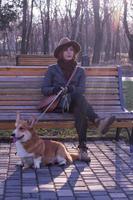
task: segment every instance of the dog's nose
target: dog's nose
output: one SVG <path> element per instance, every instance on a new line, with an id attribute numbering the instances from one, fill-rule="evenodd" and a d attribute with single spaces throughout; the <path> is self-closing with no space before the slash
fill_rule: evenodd
<path id="1" fill-rule="evenodd" d="M 15 135 L 15 133 L 12 133 L 11 136 L 14 137 Z"/>

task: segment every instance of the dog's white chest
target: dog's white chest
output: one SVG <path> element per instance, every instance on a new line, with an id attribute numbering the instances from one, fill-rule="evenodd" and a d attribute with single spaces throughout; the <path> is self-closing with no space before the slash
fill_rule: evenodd
<path id="1" fill-rule="evenodd" d="M 22 142 L 16 141 L 16 145 L 17 155 L 22 158 L 23 157 L 30 157 L 35 155 L 33 153 L 29 153 L 26 151 L 21 143 Z"/>

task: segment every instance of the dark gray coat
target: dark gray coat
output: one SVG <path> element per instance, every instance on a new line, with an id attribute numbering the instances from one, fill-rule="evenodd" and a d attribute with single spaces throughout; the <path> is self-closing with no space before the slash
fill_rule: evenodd
<path id="1" fill-rule="evenodd" d="M 46 96 L 53 94 L 53 88 L 56 86 L 60 86 L 65 87 L 67 81 L 63 73 L 63 72 L 58 64 L 54 64 L 56 65 L 49 66 L 48 70 L 45 75 L 42 87 L 42 93 Z M 85 90 L 85 76 L 84 69 L 80 67 L 78 67 L 76 73 L 73 78 L 70 84 L 75 86 L 75 92 L 79 92 L 79 93 L 83 94 Z"/>

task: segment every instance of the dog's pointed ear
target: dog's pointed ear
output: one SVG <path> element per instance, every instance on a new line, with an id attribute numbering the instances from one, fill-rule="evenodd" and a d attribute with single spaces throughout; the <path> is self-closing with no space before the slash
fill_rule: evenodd
<path id="1" fill-rule="evenodd" d="M 33 128 L 34 125 L 36 121 L 36 118 L 33 114 L 32 117 L 28 122 L 29 126 L 29 128 Z"/>
<path id="2" fill-rule="evenodd" d="M 16 116 L 16 123 L 18 123 L 20 119 L 20 113 L 21 112 L 17 111 Z"/>

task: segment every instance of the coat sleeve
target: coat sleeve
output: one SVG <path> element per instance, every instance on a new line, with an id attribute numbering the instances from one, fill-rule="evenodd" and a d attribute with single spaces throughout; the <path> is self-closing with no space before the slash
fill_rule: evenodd
<path id="1" fill-rule="evenodd" d="M 77 86 L 76 85 L 75 91 L 81 93 L 82 95 L 85 91 L 85 73 L 83 68 L 80 68 L 80 75 Z"/>
<path id="2" fill-rule="evenodd" d="M 53 80 L 53 68 L 51 65 L 48 69 L 48 70 L 45 75 L 43 82 L 42 88 L 41 89 L 42 93 L 46 96 L 48 96 L 52 94 L 53 94 L 53 82 L 52 84 Z"/>

